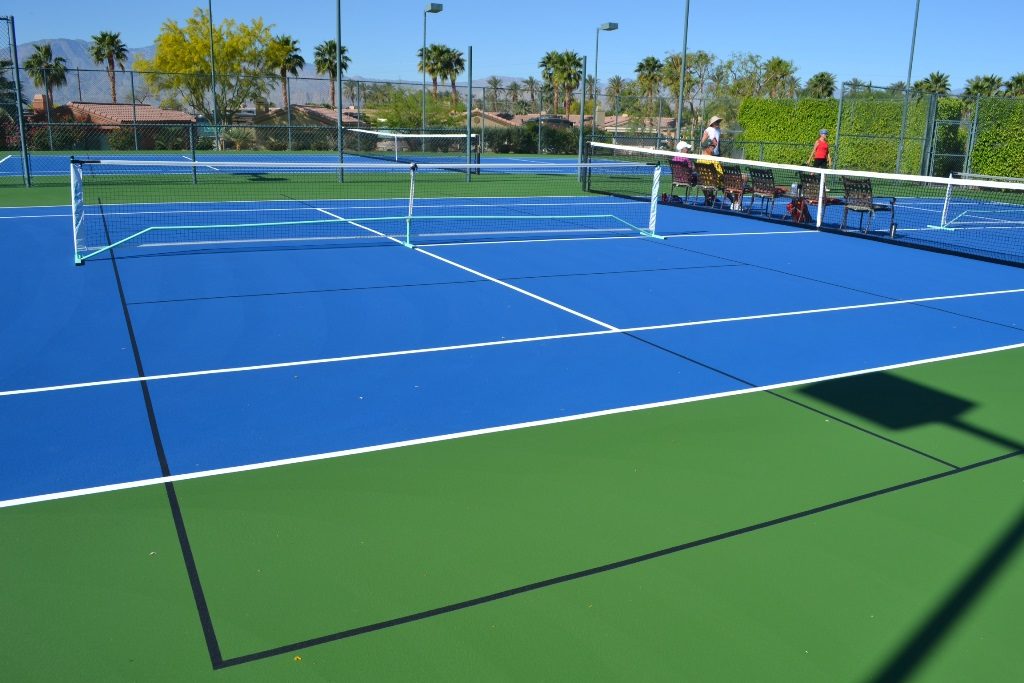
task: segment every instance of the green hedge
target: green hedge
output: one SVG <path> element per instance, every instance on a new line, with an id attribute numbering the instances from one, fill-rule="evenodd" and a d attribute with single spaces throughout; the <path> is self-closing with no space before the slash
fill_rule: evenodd
<path id="1" fill-rule="evenodd" d="M 764 146 L 764 160 L 796 164 L 805 164 L 821 128 L 828 129 L 834 142 L 840 102 L 833 99 L 774 100 L 747 97 L 739 108 L 738 123 L 743 132 L 737 141 L 750 157 L 754 142 L 779 143 Z M 848 96 L 844 102 L 842 128 L 838 147 L 833 149 L 833 155 L 838 167 L 891 172 L 895 170 L 903 103 L 902 96 L 870 95 Z M 911 102 L 908 117 L 907 136 L 903 157 L 902 172 L 919 173 L 921 169 L 923 139 L 930 101 L 926 98 Z"/>
<path id="2" fill-rule="evenodd" d="M 972 171 L 980 174 L 1016 177 L 1024 176 L 1024 113 L 1024 100 L 1018 99 L 989 98 L 981 100 L 978 114 L 978 131 L 975 142 L 972 159 Z"/>

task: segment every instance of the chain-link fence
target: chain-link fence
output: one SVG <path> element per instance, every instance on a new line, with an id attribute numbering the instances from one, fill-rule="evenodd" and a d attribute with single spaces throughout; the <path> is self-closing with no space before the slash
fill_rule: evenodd
<path id="1" fill-rule="evenodd" d="M 275 74 L 187 74 L 72 68 L 59 75 L 16 69 L 12 19 L 0 17 L 0 145 L 0 183 L 27 183 L 28 173 L 63 175 L 60 156 L 109 153 L 171 154 L 190 159 L 196 152 L 242 152 L 271 159 L 278 153 L 337 153 L 336 80 L 324 77 L 285 77 Z M 418 132 L 465 131 L 468 105 L 472 129 L 483 154 L 576 156 L 581 130 L 599 140 L 664 149 L 675 145 L 676 101 L 664 89 L 642 94 L 634 87 L 622 89 L 588 82 L 566 92 L 538 79 L 511 80 L 494 77 L 472 88 L 472 104 L 468 85 L 442 81 L 427 83 L 425 127 L 420 82 L 341 80 L 342 128 Z M 1024 100 L 1002 97 L 955 97 L 847 83 L 840 87 L 838 97 L 817 100 L 832 112 L 821 125 L 833 129 L 833 164 L 841 168 L 941 175 L 970 172 L 1019 176 L 1024 154 Z M 722 153 L 730 157 L 803 163 L 814 140 L 797 140 L 744 126 L 743 109 L 756 98 L 746 98 L 723 130 Z M 683 137 L 695 146 L 704 122 L 696 117 L 713 111 L 686 101 L 682 123 Z M 773 102 L 802 103 L 808 95 L 796 95 Z M 581 111 L 581 89 L 587 89 Z"/>
<path id="2" fill-rule="evenodd" d="M 18 62 L 16 47 L 16 37 L 13 17 L 0 17 L 0 100 L 0 185 L 30 184 L 24 125 L 23 111 L 25 102 L 19 70 L 16 66 Z"/>

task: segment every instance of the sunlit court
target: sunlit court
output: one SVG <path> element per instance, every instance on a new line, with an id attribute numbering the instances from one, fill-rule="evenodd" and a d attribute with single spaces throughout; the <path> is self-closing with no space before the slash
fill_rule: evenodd
<path id="1" fill-rule="evenodd" d="M 281 7 L 224 2 L 87 18 L 77 8 L 51 27 L 25 2 L 0 19 L 0 232 L 2 320 L 0 331 L 0 679 L 7 681 L 1013 681 L 1024 675 L 1019 607 L 1024 601 L 1024 420 L 1024 185 L 1016 160 L 1024 76 L 949 78 L 929 24 L 949 7 L 890 6 L 893 63 L 864 65 L 905 80 L 878 88 L 807 47 L 707 31 L 717 15 L 697 0 L 659 9 L 667 27 L 642 27 L 611 3 L 555 9 L 537 36 L 501 37 L 495 8 L 455 3 L 323 3 L 300 22 Z M 556 26 L 571 14 L 580 35 Z"/>

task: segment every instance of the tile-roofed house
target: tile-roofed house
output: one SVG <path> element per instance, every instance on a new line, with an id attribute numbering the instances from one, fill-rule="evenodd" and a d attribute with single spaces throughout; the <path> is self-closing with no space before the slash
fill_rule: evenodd
<path id="1" fill-rule="evenodd" d="M 337 110 L 333 108 L 313 105 L 292 105 L 293 114 L 298 113 L 304 114 L 314 121 L 320 123 L 328 123 L 336 125 L 337 121 Z M 344 109 L 342 112 L 342 125 L 346 127 L 358 127 L 366 124 L 366 116 L 363 114 L 354 110 Z M 282 109 L 280 112 L 282 116 L 286 116 L 286 112 Z"/>
<path id="2" fill-rule="evenodd" d="M 162 109 L 145 104 L 114 104 L 71 101 L 66 106 L 73 114 L 75 121 L 93 123 L 102 126 L 113 126 L 130 125 L 134 123 L 145 124 L 184 124 L 195 123 L 195 117 L 180 111 Z"/>

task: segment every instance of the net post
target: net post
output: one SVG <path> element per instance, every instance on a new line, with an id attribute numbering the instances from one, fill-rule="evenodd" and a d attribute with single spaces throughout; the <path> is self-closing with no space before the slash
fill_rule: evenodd
<path id="1" fill-rule="evenodd" d="M 946 228 L 948 224 L 948 212 L 952 196 L 952 191 L 953 183 L 947 183 L 946 188 L 940 225 L 942 228 Z M 948 178 L 954 178 L 953 173 L 951 172 Z"/>
<path id="2" fill-rule="evenodd" d="M 661 167 L 660 163 L 654 166 L 649 214 L 648 229 L 648 236 L 661 239 L 656 230 L 657 212 L 660 194 L 661 173 Z"/>
<path id="3" fill-rule="evenodd" d="M 197 184 L 197 170 L 195 165 L 196 159 L 196 146 L 195 142 L 196 134 L 196 126 L 194 122 L 188 124 L 189 145 L 191 160 L 193 163 L 192 171 L 191 172 L 193 184 Z"/>
<path id="4" fill-rule="evenodd" d="M 71 199 L 72 227 L 74 258 L 74 264 L 78 266 L 83 264 L 82 250 L 80 250 L 80 232 L 83 226 L 84 216 L 83 198 L 81 180 L 81 166 L 72 155 L 69 164 Z"/>
<path id="5" fill-rule="evenodd" d="M 816 228 L 821 229 L 823 222 L 823 218 L 826 206 L 825 203 L 826 175 L 824 171 L 822 171 L 819 178 L 818 199 L 818 207 L 816 219 Z"/>
<path id="6" fill-rule="evenodd" d="M 417 164 L 411 164 L 409 168 L 409 194 L 408 209 L 406 219 L 406 232 L 404 245 L 410 248 L 414 247 L 411 235 L 411 227 L 413 218 L 415 197 L 415 183 Z"/>

